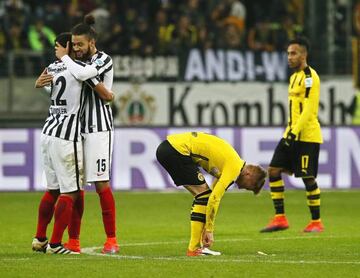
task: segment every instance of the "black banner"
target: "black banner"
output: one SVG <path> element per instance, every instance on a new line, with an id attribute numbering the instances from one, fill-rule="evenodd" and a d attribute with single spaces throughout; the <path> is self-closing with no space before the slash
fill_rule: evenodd
<path id="1" fill-rule="evenodd" d="M 197 49 L 193 49 L 178 56 L 162 56 L 150 57 L 128 56 L 114 56 L 113 59 L 115 73 L 114 78 L 119 81 L 123 80 L 128 81 L 134 78 L 140 78 L 144 81 L 179 81 L 228 82 L 261 81 L 268 82 L 287 81 L 288 75 L 287 57 L 285 52 L 260 52 L 229 50 L 213 49 L 209 49 L 205 51 L 201 51 Z"/>

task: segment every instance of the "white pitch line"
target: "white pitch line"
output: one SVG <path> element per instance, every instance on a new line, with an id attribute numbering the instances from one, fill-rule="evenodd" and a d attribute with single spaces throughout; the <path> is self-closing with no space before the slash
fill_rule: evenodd
<path id="1" fill-rule="evenodd" d="M 334 236 L 308 236 L 304 235 L 305 236 L 282 237 L 272 238 L 273 237 L 251 238 L 244 238 L 222 239 L 216 239 L 216 242 L 237 242 L 248 241 L 252 241 L 257 240 L 255 241 L 263 240 L 261 241 L 276 240 L 294 240 L 301 239 L 299 240 L 310 239 L 327 239 L 348 238 L 359 238 L 360 240 L 360 237 Z M 189 242 L 184 240 L 179 240 L 181 241 L 172 241 L 150 242 L 127 243 L 120 244 L 120 245 L 125 247 L 138 246 L 145 246 L 158 245 L 179 244 L 183 244 Z"/>
<path id="2" fill-rule="evenodd" d="M 243 259 L 220 259 L 215 259 L 206 259 L 206 262 L 210 262 L 233 263 L 252 263 L 250 264 L 258 263 L 281 264 L 331 264 L 342 265 L 340 264 L 349 265 L 360 265 L 360 261 L 342 261 L 344 262 L 336 261 L 310 261 L 298 260 L 300 261 L 292 260 L 265 260 Z M 108 255 L 94 252 L 96 249 L 100 249 L 102 247 L 90 247 L 88 248 L 82 248 L 81 251 L 84 255 L 85 254 L 92 256 L 105 256 L 110 257 L 116 259 L 143 260 L 150 260 L 173 261 L 189 261 L 193 262 L 198 258 L 176 257 L 150 257 L 142 256 L 120 255 Z M 209 256 L 202 256 L 198 259 L 208 257 L 209 258 Z M 200 260 L 203 262 L 205 260 Z"/>
<path id="3" fill-rule="evenodd" d="M 30 260 L 30 258 L 28 257 L 24 258 L 1 258 L 0 261 L 21 261 Z"/>
<path id="4" fill-rule="evenodd" d="M 82 253 L 92 256 L 103 256 L 121 259 L 146 260 L 156 260 L 179 261 L 194 261 L 186 257 L 148 257 L 142 256 L 120 255 L 115 254 L 113 255 L 104 254 L 95 252 L 95 250 L 101 249 L 102 245 L 98 247 L 87 247 L 81 249 Z M 355 236 L 350 237 L 346 236 L 323 236 L 318 235 L 310 236 L 305 236 L 281 237 L 273 238 L 269 237 L 255 238 L 247 238 L 217 239 L 216 242 L 233 242 L 267 240 L 277 241 L 275 240 L 319 239 L 353 238 L 360 238 L 359 236 Z M 308 261 L 298 260 L 300 261 L 286 260 L 283 261 L 279 260 L 271 260 L 272 257 L 267 257 L 261 256 L 262 260 L 255 261 L 255 262 L 284 264 L 350 264 L 359 265 L 360 263 L 359 261 L 346 261 L 342 262 L 332 261 Z M 124 247 L 141 246 L 161 245 L 176 244 L 183 244 L 188 242 L 184 240 L 180 240 L 182 241 L 152 242 L 124 243 L 119 245 Z M 211 259 L 207 256 L 206 261 L 223 262 L 233 262 L 254 263 L 253 258 L 252 260 L 246 259 Z M 34 257 L 27 257 L 25 258 L 0 258 L 0 262 L 3 261 L 24 261 L 32 259 Z M 63 256 L 63 259 L 70 260 L 86 260 L 86 258 L 74 255 L 72 256 Z M 259 256 L 255 256 L 259 258 Z"/>

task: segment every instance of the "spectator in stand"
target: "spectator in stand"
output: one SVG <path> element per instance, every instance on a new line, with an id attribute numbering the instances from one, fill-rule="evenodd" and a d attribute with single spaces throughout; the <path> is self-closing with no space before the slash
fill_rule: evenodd
<path id="1" fill-rule="evenodd" d="M 72 27 L 80 22 L 82 22 L 84 16 L 84 12 L 78 8 L 78 5 L 76 1 L 72 1 L 66 6 L 65 11 L 66 9 L 66 20 L 63 21 L 64 26 L 66 26 L 66 30 L 70 30 Z"/>
<path id="2" fill-rule="evenodd" d="M 99 2 L 100 4 L 101 2 L 102 1 L 90 0 L 78 0 L 76 1 L 70 1 L 72 2 L 76 5 L 78 10 L 81 10 L 84 14 L 88 14 L 92 11 L 97 8 Z"/>
<path id="3" fill-rule="evenodd" d="M 0 76 L 2 76 L 6 75 L 7 71 L 7 60 L 5 54 L 6 52 L 7 54 L 6 47 L 6 35 L 1 24 L 0 25 L 0 64 L 2 65 L 0 68 Z"/>
<path id="4" fill-rule="evenodd" d="M 108 7 L 109 11 L 109 27 L 107 31 L 102 33 L 100 37 L 101 43 L 98 43 L 100 49 L 107 49 L 110 54 L 128 54 L 128 47 L 127 49 L 128 44 L 126 40 L 126 36 L 123 23 L 123 17 L 118 15 L 121 14 L 120 6 L 115 2 L 111 2 Z"/>
<path id="5" fill-rule="evenodd" d="M 304 17 L 304 0 L 271 0 L 272 4 L 270 10 L 270 11 L 272 15 L 272 21 L 276 21 L 284 15 L 289 15 L 293 20 L 296 24 L 300 24 L 303 25 Z"/>
<path id="6" fill-rule="evenodd" d="M 16 54 L 21 54 L 22 51 L 28 49 L 29 47 L 27 40 L 24 40 L 24 37 L 26 37 L 26 33 L 25 32 L 22 28 L 21 23 L 13 22 L 12 22 L 9 29 L 4 32 L 5 36 L 5 48 L 7 52 L 12 51 Z M 15 74 L 19 76 L 20 76 L 24 75 L 26 71 L 24 66 L 26 60 L 26 56 L 19 55 L 15 55 L 14 58 L 14 65 L 13 69 Z"/>
<path id="7" fill-rule="evenodd" d="M 145 18 L 140 17 L 137 21 L 136 26 L 136 28 L 134 32 L 130 38 L 130 51 L 132 54 L 136 54 L 144 56 L 145 55 L 151 55 L 153 52 L 153 48 L 152 33 L 151 33 L 147 22 Z"/>
<path id="8" fill-rule="evenodd" d="M 198 39 L 197 48 L 201 49 L 202 50 L 210 49 L 214 47 L 214 35 L 212 31 L 208 28 L 206 24 L 200 24 L 198 27 Z"/>
<path id="9" fill-rule="evenodd" d="M 216 36 L 221 40 L 217 40 L 217 47 L 224 47 L 237 48 L 241 47 L 243 38 L 245 33 L 246 8 L 241 1 L 235 0 L 221 0 L 215 7 L 212 11 L 210 16 L 211 20 L 215 22 L 214 27 Z"/>
<path id="10" fill-rule="evenodd" d="M 6 52 L 6 35 L 1 24 L 0 25 L 0 57 L 4 55 Z"/>
<path id="11" fill-rule="evenodd" d="M 29 19 L 31 14 L 30 7 L 21 0 L 8 0 L 6 1 L 0 1 L 1 8 L 2 14 L 3 12 L 2 18 L 4 29 L 5 31 L 10 29 L 11 26 L 15 23 L 19 24 L 22 27 L 20 28 L 26 30 L 26 27 L 28 24 Z"/>
<path id="12" fill-rule="evenodd" d="M 276 50 L 286 50 L 288 45 L 288 42 L 302 35 L 303 31 L 302 27 L 294 22 L 294 21 L 291 15 L 286 14 L 282 16 L 280 24 L 274 24 L 274 46 Z"/>
<path id="13" fill-rule="evenodd" d="M 14 22 L 13 22 L 8 30 L 6 30 L 5 35 L 5 46 L 8 51 L 11 50 L 18 52 L 22 50 L 30 48 L 27 41 L 23 39 L 26 35 L 20 23 Z"/>
<path id="14" fill-rule="evenodd" d="M 154 43 L 154 44 L 157 54 L 168 54 L 170 48 L 171 38 L 172 33 L 175 27 L 174 24 L 170 24 L 168 20 L 168 16 L 166 12 L 166 10 L 161 8 L 157 12 L 155 18 L 154 30 L 151 33 L 155 36 Z"/>
<path id="15" fill-rule="evenodd" d="M 53 0 L 48 2 L 43 5 L 37 5 L 35 8 L 35 14 L 37 18 L 41 18 L 44 20 L 44 24 L 49 27 L 53 30 L 55 34 L 59 34 L 63 32 L 70 30 L 68 29 L 66 23 L 64 26 L 64 19 L 65 15 L 63 7 L 64 5 Z"/>
<path id="16" fill-rule="evenodd" d="M 95 25 L 94 27 L 100 35 L 97 41 L 98 45 L 100 48 L 104 48 L 105 44 L 104 43 L 111 27 L 111 23 L 110 12 L 107 5 L 103 4 L 100 5 L 93 10 L 92 10 L 90 14 L 94 16 L 95 20 Z"/>
<path id="17" fill-rule="evenodd" d="M 189 49 L 196 46 L 197 44 L 197 32 L 196 28 L 192 25 L 188 16 L 186 15 L 181 15 L 175 28 L 172 33 L 172 48 L 174 52 L 174 53 L 180 51 Z"/>
<path id="18" fill-rule="evenodd" d="M 55 33 L 53 31 L 50 27 L 44 25 L 44 24 L 43 20 L 39 18 L 35 20 L 34 24 L 29 27 L 28 38 L 31 49 L 35 51 L 42 51 L 46 49 L 51 49 L 53 48 L 53 44 L 56 37 Z"/>
<path id="19" fill-rule="evenodd" d="M 201 0 L 187 0 L 185 4 L 180 8 L 182 14 L 186 14 L 189 18 L 191 23 L 196 26 L 198 26 L 204 22 L 205 22 L 205 15 L 204 11 L 205 7 L 206 6 L 202 5 Z"/>
<path id="20" fill-rule="evenodd" d="M 223 27 L 223 29 L 222 33 L 220 37 L 218 37 L 217 43 L 216 45 L 218 48 L 227 49 L 239 50 L 243 48 L 243 42 L 244 40 L 242 34 L 243 34 L 236 25 L 232 24 L 228 24 Z"/>
<path id="21" fill-rule="evenodd" d="M 255 24 L 255 26 L 250 29 L 248 35 L 248 48 L 254 51 L 274 51 L 275 49 L 273 42 L 273 34 L 271 28 L 270 22 L 267 20 L 261 20 Z"/>
<path id="22" fill-rule="evenodd" d="M 221 0 L 211 13 L 211 19 L 215 21 L 220 28 L 227 24 L 232 24 L 236 25 L 239 29 L 244 30 L 245 28 L 246 12 L 246 8 L 242 2 L 238 0 Z"/>
<path id="23" fill-rule="evenodd" d="M 246 8 L 242 2 L 238 0 L 227 0 L 227 4 L 229 8 L 229 12 L 228 16 L 225 20 L 224 24 L 232 24 L 236 26 L 241 32 L 244 32 L 245 30 L 246 10 Z"/>

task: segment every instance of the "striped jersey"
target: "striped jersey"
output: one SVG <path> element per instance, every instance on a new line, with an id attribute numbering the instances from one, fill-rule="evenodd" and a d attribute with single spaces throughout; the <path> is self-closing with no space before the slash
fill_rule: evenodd
<path id="1" fill-rule="evenodd" d="M 308 66 L 304 70 L 296 71 L 291 75 L 288 90 L 289 93 L 288 98 L 289 109 L 288 124 L 283 136 L 285 138 L 289 130 L 296 135 L 296 140 L 304 142 L 323 143 L 320 124 L 318 118 L 318 114 L 320 94 L 320 78 L 314 69 Z"/>
<path id="2" fill-rule="evenodd" d="M 85 86 L 85 95 L 84 93 L 85 100 L 81 120 L 81 133 L 89 133 L 113 130 L 113 119 L 112 110 L 110 104 L 106 101 L 102 100 L 93 90 L 93 88 L 99 81 L 104 83 L 104 86 L 109 90 L 111 90 L 113 82 L 113 63 L 111 57 L 105 53 L 101 51 L 97 51 L 91 58 L 91 65 L 96 65 L 96 69 L 98 70 L 98 82 L 93 79 L 87 82 L 91 85 L 89 86 Z"/>
<path id="3" fill-rule="evenodd" d="M 83 82 L 76 79 L 70 72 L 64 62 L 60 61 L 56 61 L 48 66 L 47 71 L 48 73 L 53 75 L 53 78 L 50 95 L 51 103 L 49 109 L 49 113 L 41 133 L 48 135 L 71 141 L 81 141 L 80 126 L 80 113 L 82 104 L 84 100 L 84 89 Z"/>

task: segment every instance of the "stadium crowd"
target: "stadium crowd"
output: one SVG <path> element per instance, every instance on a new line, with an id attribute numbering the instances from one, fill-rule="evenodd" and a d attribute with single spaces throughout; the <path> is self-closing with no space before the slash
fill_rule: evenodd
<path id="1" fill-rule="evenodd" d="M 178 54 L 182 50 L 193 48 L 205 49 L 210 48 L 264 50 L 285 50 L 288 40 L 303 32 L 303 0 L 270 0 L 266 1 L 236 0 L 159 0 L 144 1 L 140 0 L 124 1 L 108 0 L 104 1 L 92 0 L 72 0 L 62 1 L 50 0 L 41 5 L 35 0 L 6 0 L 0 2 L 0 55 L 10 50 L 24 50 L 43 51 L 47 49 L 53 49 L 53 43 L 56 34 L 70 30 L 72 26 L 82 21 L 85 14 L 92 13 L 96 19 L 96 29 L 100 35 L 98 39 L 99 48 L 104 50 L 111 54 L 164 55 Z"/>

